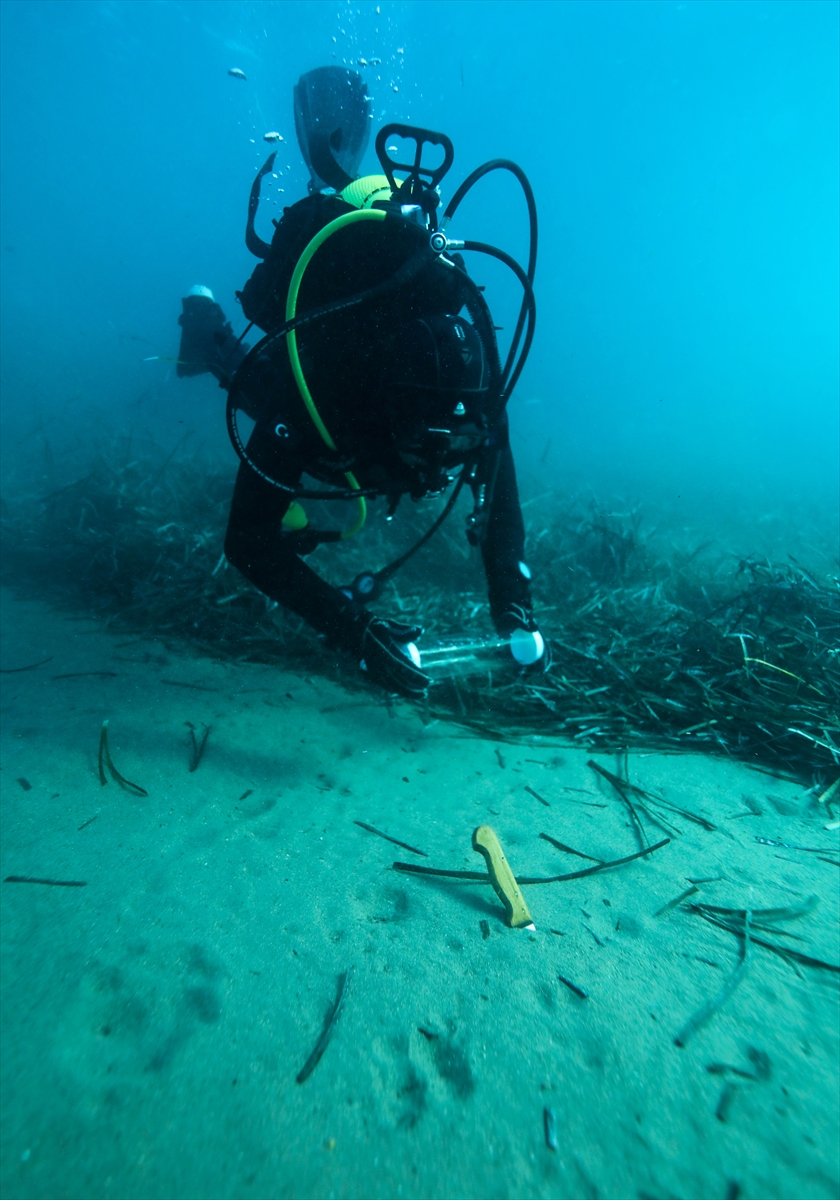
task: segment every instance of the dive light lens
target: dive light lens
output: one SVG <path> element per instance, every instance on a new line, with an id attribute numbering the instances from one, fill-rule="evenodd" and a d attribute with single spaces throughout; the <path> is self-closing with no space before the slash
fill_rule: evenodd
<path id="1" fill-rule="evenodd" d="M 543 637 L 539 631 L 530 632 L 522 629 L 515 629 L 510 637 L 510 650 L 515 660 L 522 666 L 529 666 L 534 664 L 542 657 L 545 647 Z"/>

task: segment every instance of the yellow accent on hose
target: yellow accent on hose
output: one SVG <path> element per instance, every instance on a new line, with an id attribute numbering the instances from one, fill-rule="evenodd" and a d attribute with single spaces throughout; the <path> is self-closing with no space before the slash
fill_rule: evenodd
<path id="1" fill-rule="evenodd" d="M 303 276 L 312 258 L 327 239 L 339 230 L 357 221 L 366 220 L 385 221 L 386 213 L 379 209 L 360 209 L 340 216 L 321 229 L 309 242 L 298 261 L 291 280 L 287 297 L 285 319 L 289 321 L 295 318 L 299 291 Z M 296 332 L 292 330 L 286 335 L 288 352 L 294 377 L 305 406 L 318 431 L 328 448 L 335 451 L 337 447 L 319 414 L 303 374 L 297 347 Z M 342 538 L 347 538 L 359 532 L 363 526 L 366 518 L 366 504 L 363 496 L 359 496 L 356 501 L 358 508 L 357 518 L 353 525 L 342 532 Z M 359 491 L 359 484 L 352 472 L 345 472 L 345 477 L 351 489 Z"/>
<path id="2" fill-rule="evenodd" d="M 298 501 L 292 500 L 283 518 L 281 523 L 283 527 L 293 532 L 306 528 L 308 524 L 308 520 L 305 511 Z"/>

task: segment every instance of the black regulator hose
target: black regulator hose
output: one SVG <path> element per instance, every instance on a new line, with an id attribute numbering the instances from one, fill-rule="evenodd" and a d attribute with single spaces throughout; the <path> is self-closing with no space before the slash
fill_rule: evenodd
<path id="1" fill-rule="evenodd" d="M 433 523 L 413 546 L 412 546 L 397 559 L 375 572 L 367 571 L 358 576 L 353 585 L 354 597 L 363 603 L 368 603 L 378 598 L 389 578 L 394 574 L 418 551 L 431 539 L 450 514 L 459 496 L 467 476 L 467 467 L 465 464 L 445 505 Z M 357 591 L 357 586 L 361 580 L 365 586 Z"/>
<path id="2" fill-rule="evenodd" d="M 488 391 L 491 398 L 492 411 L 486 413 L 488 426 L 492 429 L 504 407 L 502 399 L 503 395 L 502 370 L 493 319 L 481 289 L 466 271 L 454 266 L 458 272 L 463 286 L 464 305 L 483 344 L 487 355 L 490 376 L 488 386 Z"/>
<path id="3" fill-rule="evenodd" d="M 508 400 L 524 367 L 533 338 L 536 314 L 535 304 L 532 291 L 536 267 L 538 244 L 538 222 L 535 198 L 529 181 L 524 171 L 510 159 L 493 159 L 477 168 L 460 185 L 446 208 L 441 226 L 445 228 L 468 192 L 483 177 L 495 170 L 507 170 L 518 180 L 525 196 L 528 211 L 530 235 L 528 264 L 526 273 L 527 287 L 523 280 L 521 267 L 509 256 L 482 243 L 466 243 L 465 248 L 480 249 L 508 265 L 517 275 L 523 285 L 524 295 L 503 373 L 504 403 Z M 521 339 L 526 319 L 530 321 L 528 334 L 517 366 L 509 382 L 508 376 Z"/>
<path id="4" fill-rule="evenodd" d="M 525 272 L 517 261 L 510 255 L 494 246 L 485 243 L 467 240 L 463 248 L 468 251 L 481 252 L 502 262 L 516 275 L 523 288 L 523 310 L 528 320 L 528 326 L 520 357 L 515 369 L 511 375 L 511 370 L 517 349 L 522 323 L 518 324 L 514 340 L 511 344 L 501 378 L 502 397 L 505 404 L 512 393 L 520 376 L 531 347 L 535 330 L 536 314 L 536 304 L 532 285 Z"/>
<path id="5" fill-rule="evenodd" d="M 524 171 L 513 160 L 501 159 L 493 159 L 477 168 L 466 178 L 455 192 L 444 213 L 444 221 L 449 222 L 466 195 L 479 180 L 494 170 L 501 169 L 507 170 L 515 176 L 523 189 L 528 209 L 530 232 L 530 242 L 527 274 L 529 282 L 533 284 L 537 257 L 538 235 L 538 226 L 536 204 L 532 188 Z"/>

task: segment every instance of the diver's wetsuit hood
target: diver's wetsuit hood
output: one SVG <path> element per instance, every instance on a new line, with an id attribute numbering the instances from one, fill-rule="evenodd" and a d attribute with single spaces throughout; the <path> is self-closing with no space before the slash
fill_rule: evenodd
<path id="1" fill-rule="evenodd" d="M 301 76 L 294 88 L 294 113 L 296 133 L 302 154 L 311 175 L 310 193 L 328 187 L 340 191 L 356 178 L 370 135 L 371 101 L 364 81 L 358 72 L 339 66 L 327 66 L 315 69 Z"/>

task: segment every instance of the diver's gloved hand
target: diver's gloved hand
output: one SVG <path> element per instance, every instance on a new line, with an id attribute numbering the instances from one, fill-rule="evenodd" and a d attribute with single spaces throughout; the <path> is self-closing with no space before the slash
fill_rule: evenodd
<path id="1" fill-rule="evenodd" d="M 325 634 L 331 644 L 351 654 L 370 679 L 390 692 L 397 692 L 408 697 L 418 698 L 424 695 L 430 680 L 419 667 L 419 655 L 413 643 L 422 633 L 422 628 L 398 623 L 374 616 L 361 604 L 341 589 L 334 589 L 335 608 L 328 619 L 320 622 L 321 632 Z"/>
<path id="2" fill-rule="evenodd" d="M 413 644 L 422 633 L 422 627 L 404 625 L 380 618 L 372 617 L 365 626 L 361 646 L 361 665 L 371 679 L 388 690 L 412 698 L 422 697 L 428 688 L 429 678 L 419 667 L 419 656 Z M 411 656 L 409 647 L 415 651 L 416 659 Z"/>
<path id="3" fill-rule="evenodd" d="M 177 319 L 182 331 L 178 358 L 177 373 L 179 377 L 192 376 L 211 371 L 218 376 L 224 367 L 224 373 L 232 373 L 247 351 L 248 347 L 238 345 L 221 307 L 215 301 L 211 289 L 197 284 L 182 300 L 182 314 Z"/>
<path id="4" fill-rule="evenodd" d="M 221 308 L 215 301 L 211 289 L 196 284 L 182 300 L 182 313 L 177 320 L 182 330 L 176 374 L 180 377 L 192 376 L 207 372 L 211 363 L 218 355 L 218 347 L 213 337 L 224 331 L 225 319 Z"/>
<path id="5" fill-rule="evenodd" d="M 494 623 L 498 633 L 511 639 L 510 646 L 514 659 L 526 670 L 543 673 L 549 669 L 552 659 L 550 647 L 544 638 L 530 610 L 516 604 L 511 604 L 503 612 L 493 615 Z"/>

